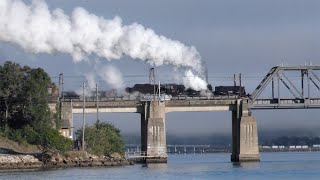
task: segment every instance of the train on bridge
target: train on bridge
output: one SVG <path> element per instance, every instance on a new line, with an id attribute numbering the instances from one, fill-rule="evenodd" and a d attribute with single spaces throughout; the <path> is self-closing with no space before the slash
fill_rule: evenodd
<path id="1" fill-rule="evenodd" d="M 125 88 L 125 90 L 128 96 L 139 94 L 133 97 L 137 97 L 145 99 L 152 98 L 154 93 L 158 94 L 158 90 L 160 89 L 161 99 L 165 100 L 169 100 L 172 98 L 182 98 L 191 97 L 195 98 L 197 97 L 220 96 L 245 96 L 246 94 L 245 87 L 241 86 L 217 86 L 213 89 L 210 83 L 207 87 L 207 90 L 203 92 L 194 90 L 195 89 L 187 88 L 183 85 L 179 84 L 161 84 L 159 89 L 159 85 L 155 84 L 135 84 L 134 86 Z M 105 99 L 123 97 L 118 95 L 115 89 L 107 91 L 99 91 L 99 98 L 102 99 L 107 98 Z M 73 91 L 63 91 L 63 99 L 80 99 L 80 95 Z M 59 96 L 56 87 L 51 95 L 56 98 Z M 96 99 L 96 93 L 92 91 L 91 95 L 87 96 L 89 98 Z"/>
<path id="2" fill-rule="evenodd" d="M 216 86 L 214 90 L 213 89 L 211 84 L 207 84 L 207 90 L 203 92 L 194 90 L 195 89 L 187 88 L 183 85 L 177 84 L 161 84 L 159 88 L 159 85 L 155 84 L 136 84 L 132 87 L 127 87 L 125 91 L 129 93 L 133 93 L 137 92 L 143 94 L 153 94 L 159 89 L 160 89 L 160 94 L 166 94 L 170 95 L 174 97 L 179 96 L 207 96 L 207 94 L 212 94 L 218 96 L 224 96 L 222 95 L 229 96 L 242 96 L 246 94 L 244 86 Z"/>

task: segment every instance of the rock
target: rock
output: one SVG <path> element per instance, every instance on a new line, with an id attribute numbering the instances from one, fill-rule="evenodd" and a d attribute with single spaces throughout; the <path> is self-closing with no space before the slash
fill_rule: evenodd
<path id="1" fill-rule="evenodd" d="M 92 166 L 102 166 L 104 164 L 100 161 L 96 161 L 98 162 L 92 162 Z"/>
<path id="2" fill-rule="evenodd" d="M 3 169 L 23 169 L 38 168 L 42 166 L 42 162 L 41 162 L 36 158 L 32 156 L 28 155 L 3 155 L 5 156 L 0 156 L 0 168 Z"/>
<path id="3" fill-rule="evenodd" d="M 135 164 L 126 160 L 118 153 L 114 153 L 109 156 L 111 157 L 105 156 L 97 156 L 89 154 L 84 151 L 79 152 L 77 151 L 72 152 L 67 152 L 65 156 L 57 152 L 53 153 L 49 153 L 41 154 L 37 155 L 37 159 L 33 156 L 29 155 L 16 155 L 0 156 L 0 169 L 23 169 L 38 168 L 42 167 L 47 168 L 72 167 L 78 167 L 111 166 L 130 165 Z"/>
<path id="4" fill-rule="evenodd" d="M 118 153 L 113 153 L 109 156 L 112 158 L 122 158 L 122 156 Z"/>

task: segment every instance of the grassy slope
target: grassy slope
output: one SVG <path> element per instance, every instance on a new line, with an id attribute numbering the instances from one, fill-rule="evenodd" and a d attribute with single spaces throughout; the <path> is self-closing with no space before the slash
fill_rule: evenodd
<path id="1" fill-rule="evenodd" d="M 34 145 L 32 145 L 25 143 L 19 143 L 11 140 L 5 137 L 0 136 L 0 148 L 6 149 L 17 153 L 26 154 L 32 154 L 41 152 L 41 151 L 38 146 Z"/>

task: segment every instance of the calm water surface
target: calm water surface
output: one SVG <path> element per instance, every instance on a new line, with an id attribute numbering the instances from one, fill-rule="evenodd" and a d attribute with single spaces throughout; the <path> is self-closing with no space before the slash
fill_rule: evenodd
<path id="1" fill-rule="evenodd" d="M 223 153 L 219 154 L 206 154 L 170 155 L 169 160 L 167 164 L 155 164 L 143 165 L 139 164 L 132 166 L 104 168 L 106 167 L 92 168 L 71 168 L 40 171 L 6 171 L 0 172 L 0 179 L 80 179 L 92 180 L 95 179 L 320 179 L 320 152 L 288 152 L 284 153 L 261 153 L 261 162 L 255 163 L 248 163 L 234 164 L 229 162 L 230 154 Z"/>

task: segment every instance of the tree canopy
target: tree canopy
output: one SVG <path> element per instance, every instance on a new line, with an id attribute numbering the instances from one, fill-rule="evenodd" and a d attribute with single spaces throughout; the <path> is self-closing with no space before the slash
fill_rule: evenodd
<path id="1" fill-rule="evenodd" d="M 72 142 L 64 139 L 57 130 L 53 128 L 52 117 L 48 105 L 48 89 L 52 83 L 48 74 L 42 68 L 33 68 L 26 66 L 21 66 L 18 64 L 7 60 L 3 65 L 0 65 L 0 128 L 3 134 L 16 141 L 25 141 L 32 144 L 40 144 L 45 147 L 57 149 L 67 149 L 58 145 L 60 140 L 61 143 L 66 143 L 71 146 Z"/>
<path id="2" fill-rule="evenodd" d="M 118 152 L 123 153 L 124 145 L 124 143 L 120 135 L 120 130 L 115 127 L 111 123 L 101 122 L 97 121 L 93 126 L 89 126 L 85 127 L 85 136 L 86 150 L 90 153 L 97 155 L 109 155 L 115 152 L 120 153 Z M 79 129 L 76 133 L 77 139 L 82 142 L 82 129 Z"/>

